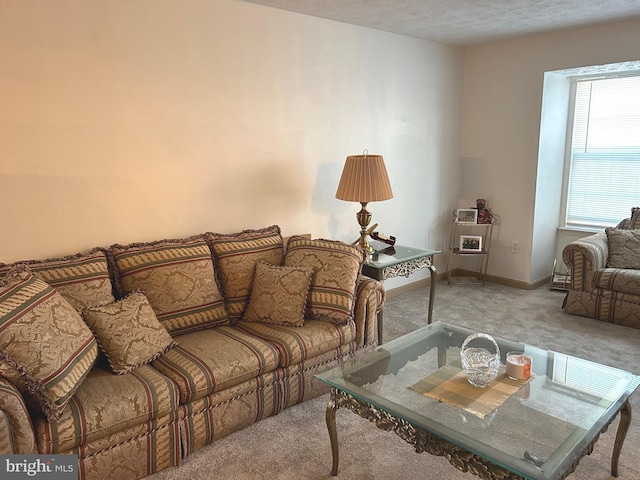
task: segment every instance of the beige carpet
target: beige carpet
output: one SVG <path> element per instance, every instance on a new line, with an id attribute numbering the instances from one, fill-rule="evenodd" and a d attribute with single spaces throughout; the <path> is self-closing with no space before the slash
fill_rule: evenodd
<path id="1" fill-rule="evenodd" d="M 566 314 L 560 310 L 564 294 L 544 287 L 531 292 L 492 284 L 482 287 L 450 286 L 441 281 L 437 286 L 433 319 L 470 327 L 498 336 L 521 340 L 545 348 L 563 352 L 640 373 L 640 331 Z M 280 414 L 228 436 L 192 455 L 180 467 L 166 470 L 146 478 L 150 480 L 261 479 L 266 478 L 290 480 L 306 479 L 317 480 L 330 478 L 331 454 L 324 416 L 327 395 L 286 410 Z M 443 458 L 414 453 L 411 446 L 393 434 L 379 430 L 371 423 L 346 410 L 338 410 L 337 425 L 340 449 L 339 480 L 370 479 L 473 479 L 474 475 L 457 471 Z M 428 289 L 420 289 L 390 298 L 385 309 L 385 338 L 389 340 L 426 324 Z M 597 480 L 612 479 L 609 473 L 611 454 L 618 422 L 617 418 L 606 433 L 602 434 L 592 454 L 582 459 L 577 469 L 569 478 L 577 480 Z M 622 452 L 619 467 L 619 480 L 640 480 L 640 417 L 634 418 Z M 635 412 L 640 410 L 640 394 L 636 393 L 630 401 Z"/>

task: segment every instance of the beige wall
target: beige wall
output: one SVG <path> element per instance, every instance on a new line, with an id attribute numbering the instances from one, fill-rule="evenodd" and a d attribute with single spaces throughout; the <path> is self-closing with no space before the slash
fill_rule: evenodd
<path id="1" fill-rule="evenodd" d="M 468 205 L 483 196 L 499 218 L 488 273 L 526 283 L 536 281 L 555 255 L 554 202 L 540 202 L 537 179 L 544 179 L 538 163 L 543 73 L 554 69 L 638 59 L 640 20 L 536 36 L 463 49 L 272 9 L 236 0 L 139 1 L 129 2 L 67 0 L 58 2 L 0 0 L 0 200 L 4 206 L 0 229 L 0 262 L 65 255 L 94 246 L 183 236 L 209 230 L 229 232 L 279 223 L 285 235 L 303 233 L 349 241 L 357 236 L 355 213 L 360 206 L 333 198 L 345 156 L 365 150 L 384 155 L 394 191 L 395 199 L 369 205 L 381 231 L 396 235 L 402 244 L 442 249 L 447 247 L 451 207 Z M 387 283 L 389 288 L 427 276 L 424 272 L 409 279 Z M 521 254 L 510 254 L 511 240 L 520 240 Z M 437 257 L 438 270 L 443 270 L 444 254 Z"/>
<path id="2" fill-rule="evenodd" d="M 466 199 L 486 198 L 490 207 L 499 215 L 500 224 L 496 230 L 489 266 L 489 274 L 531 284 L 550 271 L 556 251 L 556 230 L 548 226 L 559 222 L 558 202 L 540 200 L 536 195 L 556 195 L 559 182 L 554 182 L 553 188 L 543 183 L 548 173 L 548 158 L 539 159 L 539 143 L 544 73 L 551 70 L 640 59 L 640 18 L 608 25 L 577 29 L 473 47 L 465 50 L 464 76 L 461 196 Z M 520 240 L 521 251 L 518 255 L 511 253 L 511 240 Z"/>
<path id="3" fill-rule="evenodd" d="M 391 201 L 369 204 L 375 223 L 407 245 L 442 248 L 442 217 L 457 197 L 463 54 L 462 49 L 300 15 L 233 0 L 138 0 L 132 2 L 68 0 L 52 2 L 0 0 L 0 200 L 4 206 L 0 232 L 0 262 L 73 253 L 94 246 L 184 236 L 209 230 L 227 232 L 279 223 L 285 235 L 300 233 L 351 241 L 358 235 L 355 215 L 360 205 L 336 200 L 334 194 L 345 157 L 363 151 L 384 155 L 395 196 Z"/>

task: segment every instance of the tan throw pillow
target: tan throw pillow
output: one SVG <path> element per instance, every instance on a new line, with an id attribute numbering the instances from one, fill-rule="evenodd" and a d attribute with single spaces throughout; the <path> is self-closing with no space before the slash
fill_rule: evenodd
<path id="1" fill-rule="evenodd" d="M 25 265 L 33 275 L 51 286 L 60 294 L 75 308 L 79 310 L 86 307 L 110 303 L 114 301 L 109 273 L 106 253 L 104 249 L 96 248 L 86 253 L 81 253 L 60 258 L 54 258 L 43 260 L 32 260 L 16 262 L 7 268 Z M 4 267 L 0 266 L 0 275 Z"/>
<path id="2" fill-rule="evenodd" d="M 241 318 L 249 300 L 256 264 L 259 260 L 280 266 L 284 253 L 284 245 L 280 230 L 277 224 L 260 230 L 246 230 L 233 234 L 225 234 L 209 233 L 205 234 L 214 255 L 217 270 L 219 274 L 222 288 L 224 293 L 225 303 L 230 320 L 234 322 Z"/>
<path id="3" fill-rule="evenodd" d="M 98 355 L 98 346 L 92 333 L 73 306 L 50 286 L 27 271 L 17 269 L 8 273 L 0 282 L 0 362 L 6 370 L 18 372 L 22 380 L 21 384 L 26 388 L 36 406 L 41 409 L 50 422 L 56 421 L 72 396 L 92 367 Z"/>
<path id="4" fill-rule="evenodd" d="M 605 229 L 608 240 L 608 250 L 609 248 L 607 267 L 611 268 L 640 269 L 640 229 L 632 230 L 620 230 L 612 228 Z"/>
<path id="5" fill-rule="evenodd" d="M 353 314 L 356 285 L 366 255 L 361 249 L 338 241 L 318 239 L 313 240 L 300 236 L 293 236 L 288 240 L 284 264 L 288 266 L 312 266 L 314 271 L 306 309 L 306 318 L 331 321 L 337 324 L 346 324 L 353 318 Z"/>
<path id="6" fill-rule="evenodd" d="M 117 374 L 125 374 L 142 365 L 149 363 L 175 345 L 170 335 L 158 320 L 144 293 L 135 291 L 123 299 L 108 305 L 87 308 L 82 311 L 84 319 L 96 336 L 99 346 L 107 358 L 113 372 Z"/>
<path id="7" fill-rule="evenodd" d="M 305 308 L 310 285 L 313 268 L 309 266 L 279 266 L 258 262 L 256 266 L 254 281 L 248 306 L 243 317 L 244 320 L 279 325 L 293 326 L 298 327 L 304 324 Z"/>
<path id="8" fill-rule="evenodd" d="M 112 245 L 109 251 L 116 275 L 116 282 L 120 298 L 135 290 L 143 290 L 158 319 L 169 333 L 175 335 L 229 323 L 222 296 L 216 283 L 212 257 L 210 249 L 202 236 L 196 236 L 185 239 L 161 241 L 126 245 Z"/>

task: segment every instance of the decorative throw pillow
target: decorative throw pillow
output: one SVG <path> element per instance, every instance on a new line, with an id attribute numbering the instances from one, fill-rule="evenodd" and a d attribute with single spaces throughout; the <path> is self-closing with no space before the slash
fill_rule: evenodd
<path id="1" fill-rule="evenodd" d="M 114 373 L 119 374 L 125 374 L 142 365 L 149 363 L 175 345 L 170 335 L 158 320 L 144 293 L 140 291 L 134 291 L 123 299 L 108 305 L 87 308 L 82 311 L 83 318 L 94 333 L 101 349 L 105 355 Z"/>
<path id="2" fill-rule="evenodd" d="M 3 267 L 8 268 L 25 265 L 34 276 L 50 285 L 78 310 L 86 307 L 110 303 L 114 301 L 109 273 L 106 253 L 104 249 L 96 248 L 86 253 L 80 253 L 66 257 L 41 260 L 34 260 L 22 261 Z M 0 265 L 0 277 L 3 269 Z"/>
<path id="3" fill-rule="evenodd" d="M 608 240 L 608 256 L 607 267 L 612 268 L 640 269 L 640 229 L 632 230 L 620 230 L 612 228 L 605 229 Z"/>
<path id="4" fill-rule="evenodd" d="M 304 324 L 305 308 L 310 285 L 313 268 L 309 266 L 279 266 L 258 262 L 256 266 L 255 274 L 249 302 L 243 320 L 298 327 Z"/>
<path id="5" fill-rule="evenodd" d="M 25 270 L 15 269 L 8 273 L 0 282 L 0 362 L 10 371 L 19 372 L 22 382 L 36 406 L 42 410 L 49 421 L 56 421 L 70 399 L 92 367 L 98 355 L 98 348 L 95 338 L 76 310 L 58 293 L 49 285 Z"/>
<path id="6" fill-rule="evenodd" d="M 631 230 L 640 229 L 640 208 L 638 207 L 633 207 L 629 223 L 629 229 Z"/>
<path id="7" fill-rule="evenodd" d="M 213 253 L 225 298 L 225 305 L 231 321 L 235 322 L 241 318 L 249 300 L 256 264 L 259 261 L 280 265 L 284 254 L 284 245 L 280 230 L 277 224 L 260 230 L 245 230 L 239 233 L 231 234 L 223 234 L 209 233 L 205 234 Z"/>
<path id="8" fill-rule="evenodd" d="M 217 286 L 210 249 L 202 236 L 195 236 L 186 239 L 178 240 L 166 240 L 148 243 L 139 243 L 127 245 L 111 245 L 109 252 L 116 274 L 116 283 L 120 298 L 135 290 L 143 290 L 157 317 L 167 331 L 173 335 L 221 325 L 229 324 L 222 296 Z"/>
<path id="9" fill-rule="evenodd" d="M 314 240 L 299 236 L 293 236 L 288 241 L 284 264 L 288 266 L 311 266 L 314 270 L 306 310 L 306 318 L 331 321 L 338 324 L 347 324 L 353 317 L 354 302 L 357 280 L 366 255 L 361 249 L 338 241 L 318 239 Z"/>

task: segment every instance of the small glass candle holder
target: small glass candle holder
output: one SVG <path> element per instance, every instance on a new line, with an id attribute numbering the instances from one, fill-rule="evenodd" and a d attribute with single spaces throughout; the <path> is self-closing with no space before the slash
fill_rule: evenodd
<path id="1" fill-rule="evenodd" d="M 506 359 L 506 373 L 508 377 L 514 380 L 525 380 L 531 378 L 532 358 L 528 355 L 517 351 L 507 352 Z"/>

